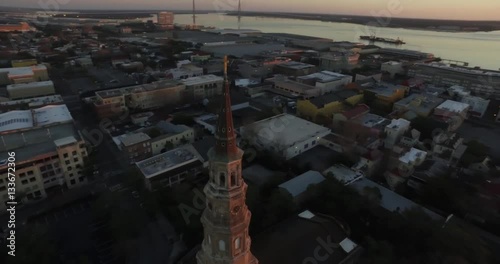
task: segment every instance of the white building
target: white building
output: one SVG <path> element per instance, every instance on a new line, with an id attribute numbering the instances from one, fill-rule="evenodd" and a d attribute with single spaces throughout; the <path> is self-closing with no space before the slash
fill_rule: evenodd
<path id="1" fill-rule="evenodd" d="M 482 118 L 487 110 L 488 106 L 489 106 L 490 100 L 487 100 L 480 97 L 472 96 L 467 95 L 462 97 L 461 102 L 469 105 L 472 108 L 468 111 L 470 115 L 475 117 Z"/>
<path id="2" fill-rule="evenodd" d="M 384 144 L 386 148 L 390 149 L 396 145 L 401 139 L 404 134 L 410 129 L 410 122 L 404 119 L 400 118 L 401 119 L 396 119 L 392 120 L 390 124 L 386 126 L 385 130 L 386 136 L 385 142 Z"/>
<path id="3" fill-rule="evenodd" d="M 70 189 L 88 183 L 88 178 L 83 174 L 84 160 L 87 156 L 86 144 L 82 136 L 75 128 L 69 111 L 65 105 L 56 106 L 48 106 L 32 110 L 16 111 L 11 111 L 0 115 L 0 131 L 1 135 L 0 146 L 0 213 L 6 209 L 5 204 L 8 199 L 8 176 L 11 172 L 8 164 L 9 152 L 16 153 L 15 157 L 16 169 L 16 194 L 25 194 L 23 198 L 19 197 L 24 203 L 46 198 L 46 189 L 58 186 L 65 186 Z"/>
<path id="4" fill-rule="evenodd" d="M 0 68 L 0 85 L 16 84 L 21 83 L 26 83 L 44 81 L 48 81 L 49 79 L 47 68 L 45 65 L 42 64 L 38 65 L 26 67 L 6 68 Z"/>
<path id="5" fill-rule="evenodd" d="M 381 69 L 383 72 L 387 72 L 390 74 L 391 78 L 394 78 L 396 74 L 404 74 L 405 72 L 403 65 L 401 62 L 391 61 L 389 61 L 381 64 Z"/>
<path id="6" fill-rule="evenodd" d="M 298 77 L 297 80 L 299 82 L 311 85 L 316 87 L 320 89 L 322 94 L 328 93 L 340 90 L 344 86 L 352 82 L 353 77 L 349 75 L 345 75 L 329 71 L 320 71 L 322 72 L 314 73 L 309 75 Z"/>
<path id="7" fill-rule="evenodd" d="M 328 135 L 331 131 L 327 128 L 288 114 L 282 114 L 268 118 L 241 128 L 241 137 L 247 140 L 256 147 L 262 150 L 268 150 L 287 160 L 292 158 L 312 148 L 318 144 L 320 139 Z"/>
<path id="8" fill-rule="evenodd" d="M 407 181 L 409 177 L 414 171 L 416 167 L 422 164 L 425 160 L 427 156 L 427 152 L 414 148 L 404 148 L 397 146 L 393 149 L 393 154 L 389 161 L 389 170 L 385 172 L 385 177 L 387 182 L 392 189 L 396 188 L 396 186 Z"/>
<path id="9" fill-rule="evenodd" d="M 202 76 L 203 74 L 203 68 L 201 68 L 191 64 L 184 64 L 178 68 L 169 70 L 165 73 L 173 79 L 175 80 L 179 80 L 186 79 L 191 77 Z"/>
<path id="10" fill-rule="evenodd" d="M 348 168 L 341 164 L 337 164 L 333 166 L 324 171 L 322 175 L 327 176 L 331 173 L 335 179 L 336 179 L 345 185 L 350 185 L 350 184 L 359 180 L 365 176 L 359 171 L 353 171 L 352 169 Z"/>
<path id="11" fill-rule="evenodd" d="M 447 100 L 437 107 L 435 108 L 434 112 L 434 116 L 439 119 L 447 123 L 449 127 L 448 130 L 450 131 L 454 131 L 460 127 L 465 119 L 467 119 L 470 106 L 468 104 L 450 100 Z"/>

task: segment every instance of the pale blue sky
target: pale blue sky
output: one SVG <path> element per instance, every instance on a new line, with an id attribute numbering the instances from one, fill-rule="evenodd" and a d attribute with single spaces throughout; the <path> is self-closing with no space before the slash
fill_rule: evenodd
<path id="1" fill-rule="evenodd" d="M 365 15 L 401 17 L 434 18 L 451 19 L 486 20 L 500 20 L 500 0 L 380 0 L 242 0 L 243 10 L 272 11 L 295 12 L 305 12 Z M 32 7 L 41 6 L 45 3 L 50 9 L 54 9 L 50 3 L 59 3 L 61 9 L 83 8 L 98 9 L 177 9 L 191 9 L 192 0 L 1 0 L 0 5 L 7 6 Z M 198 8 L 206 10 L 236 9 L 238 0 L 196 0 Z"/>

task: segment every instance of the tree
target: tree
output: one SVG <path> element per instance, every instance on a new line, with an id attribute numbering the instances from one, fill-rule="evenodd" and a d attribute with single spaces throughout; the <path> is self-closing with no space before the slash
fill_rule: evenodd
<path id="1" fill-rule="evenodd" d="M 153 139 L 158 137 L 162 135 L 162 133 L 160 129 L 156 127 L 153 128 L 147 131 L 148 136 Z"/>

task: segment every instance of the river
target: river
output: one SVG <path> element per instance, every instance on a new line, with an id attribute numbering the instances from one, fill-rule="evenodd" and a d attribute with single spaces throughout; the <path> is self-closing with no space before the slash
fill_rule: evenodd
<path id="1" fill-rule="evenodd" d="M 398 38 L 404 40 L 407 44 L 401 46 L 379 43 L 375 44 L 384 47 L 394 47 L 432 53 L 438 58 L 468 62 L 470 66 L 478 66 L 482 68 L 498 70 L 500 66 L 500 31 L 488 32 L 443 32 L 394 28 L 370 27 L 355 24 L 279 18 L 249 17 L 242 17 L 241 29 L 255 29 L 267 33 L 288 33 L 328 38 L 338 41 L 347 41 L 367 43 L 359 40 L 359 36 L 375 34 L 379 37 Z M 237 28 L 237 17 L 220 14 L 199 14 L 197 18 L 197 24 L 222 28 Z M 192 24 L 192 15 L 176 15 L 175 24 Z"/>

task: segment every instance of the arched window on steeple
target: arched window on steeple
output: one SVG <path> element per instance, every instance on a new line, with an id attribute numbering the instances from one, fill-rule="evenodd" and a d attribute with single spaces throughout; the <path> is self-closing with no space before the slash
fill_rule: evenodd
<path id="1" fill-rule="evenodd" d="M 219 176 L 219 182 L 220 186 L 225 187 L 226 185 L 226 177 L 225 173 L 221 172 Z"/>
<path id="2" fill-rule="evenodd" d="M 231 172 L 231 186 L 233 187 L 238 185 L 237 180 L 236 174 L 233 170 L 233 172 Z"/>
<path id="3" fill-rule="evenodd" d="M 225 251 L 226 250 L 225 246 L 225 242 L 222 240 L 220 240 L 219 243 L 219 250 L 221 251 Z"/>

